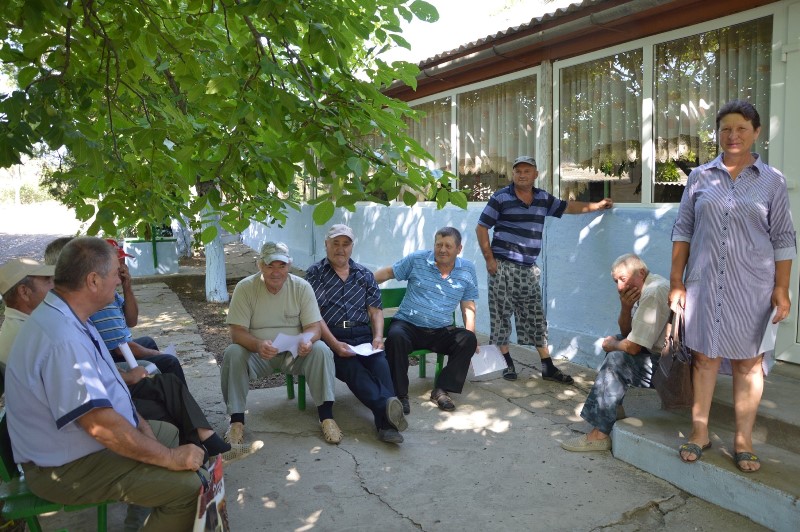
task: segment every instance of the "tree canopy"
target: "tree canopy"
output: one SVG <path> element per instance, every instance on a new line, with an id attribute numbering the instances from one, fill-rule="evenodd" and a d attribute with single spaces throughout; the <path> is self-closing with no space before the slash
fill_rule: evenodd
<path id="1" fill-rule="evenodd" d="M 406 121 L 415 115 L 405 103 L 387 97 L 380 91 L 396 79 L 413 86 L 418 69 L 408 62 L 384 63 L 377 54 L 391 45 L 409 47 L 401 34 L 401 19 L 437 20 L 436 8 L 419 0 L 7 0 L 0 18 L 0 61 L 16 80 L 18 89 L 0 95 L 0 167 L 11 166 L 41 145 L 60 152 L 63 160 L 51 177 L 63 199 L 85 221 L 96 215 L 88 233 L 112 233 L 140 222 L 161 224 L 165 219 L 182 215 L 194 219 L 201 213 L 217 216 L 223 229 L 239 233 L 251 220 L 283 220 L 285 209 L 298 204 L 291 194 L 298 175 L 324 186 L 315 200 L 315 222 L 324 223 L 338 206 L 353 209 L 357 200 L 385 202 L 405 189 L 425 191 L 441 205 L 448 201 L 466 206 L 465 195 L 446 186 L 449 176 L 430 171 L 418 162 L 429 156 L 406 132 Z M 204 242 L 214 238 L 216 227 L 211 223 L 203 235 Z M 415 195 L 406 193 L 403 199 L 413 203 Z"/>

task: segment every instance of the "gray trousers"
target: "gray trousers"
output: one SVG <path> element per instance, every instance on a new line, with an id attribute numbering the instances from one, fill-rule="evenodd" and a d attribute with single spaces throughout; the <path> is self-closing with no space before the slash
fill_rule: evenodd
<path id="1" fill-rule="evenodd" d="M 634 356 L 620 351 L 615 351 L 607 353 L 605 360 L 598 373 L 594 384 L 581 412 L 581 417 L 605 434 L 610 434 L 616 419 L 616 407 L 622 404 L 627 389 L 631 387 L 650 388 L 654 369 L 658 366 L 659 355 L 652 355 L 648 350 L 643 350 L 640 354 Z"/>
<path id="2" fill-rule="evenodd" d="M 312 351 L 306 356 L 293 359 L 289 352 L 280 353 L 270 360 L 265 360 L 238 344 L 231 344 L 225 350 L 221 373 L 221 387 L 228 414 L 245 413 L 246 401 L 250 381 L 266 377 L 278 371 L 295 375 L 304 375 L 313 399 L 317 406 L 329 401 L 334 401 L 335 368 L 332 351 L 323 341 L 313 342 Z"/>
<path id="3" fill-rule="evenodd" d="M 192 471 L 172 471 L 124 457 L 106 449 L 91 454 L 58 467 L 38 467 L 31 463 L 22 464 L 27 483 L 33 492 L 40 497 L 63 504 L 89 504 L 112 500 L 118 500 L 150 508 L 152 511 L 142 530 L 147 531 L 183 531 L 192 529 L 201 483 L 198 474 Z M 178 446 L 178 429 L 167 423 L 154 421 L 150 423 L 156 438 L 164 445 L 171 448 Z"/>

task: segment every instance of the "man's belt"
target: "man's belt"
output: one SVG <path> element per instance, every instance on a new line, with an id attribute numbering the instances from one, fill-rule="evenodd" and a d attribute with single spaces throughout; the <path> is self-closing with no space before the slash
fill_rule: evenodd
<path id="1" fill-rule="evenodd" d="M 363 322 L 349 321 L 345 320 L 345 321 L 338 323 L 330 325 L 336 328 L 342 328 L 346 329 L 364 326 L 368 326 L 370 323 Z"/>

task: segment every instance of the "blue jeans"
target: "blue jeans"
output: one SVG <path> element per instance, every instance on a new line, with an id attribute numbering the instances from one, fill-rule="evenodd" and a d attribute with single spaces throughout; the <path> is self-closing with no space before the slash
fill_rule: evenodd
<path id="1" fill-rule="evenodd" d="M 594 384 L 580 414 L 583 419 L 605 434 L 609 435 L 616 420 L 616 412 L 617 406 L 622 404 L 627 389 L 631 387 L 651 388 L 653 372 L 657 366 L 660 355 L 654 355 L 644 348 L 638 355 L 632 355 L 619 351 L 608 352 L 606 358 L 598 373 Z"/>

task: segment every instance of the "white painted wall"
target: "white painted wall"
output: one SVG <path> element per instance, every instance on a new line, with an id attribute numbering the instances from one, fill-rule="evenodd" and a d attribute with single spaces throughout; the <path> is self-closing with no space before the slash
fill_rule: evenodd
<path id="1" fill-rule="evenodd" d="M 543 270 L 543 288 L 553 356 L 567 358 L 579 364 L 596 367 L 602 362 L 603 356 L 598 338 L 617 333 L 618 297 L 610 275 L 610 264 L 621 254 L 632 251 L 641 255 L 652 271 L 668 277 L 671 252 L 670 232 L 677 212 L 677 205 L 652 205 L 648 206 L 623 206 L 599 214 L 567 215 L 560 219 L 547 218 L 543 252 L 539 262 Z M 256 250 L 267 240 L 283 241 L 289 246 L 296 266 L 303 269 L 325 256 L 324 239 L 328 227 L 335 223 L 347 223 L 357 235 L 352 259 L 373 270 L 392 263 L 412 251 L 432 248 L 435 230 L 448 224 L 462 231 L 464 251 L 461 256 L 476 263 L 481 295 L 478 304 L 477 331 L 489 334 L 486 272 L 474 230 L 484 203 L 472 203 L 464 210 L 449 206 L 438 211 L 434 204 L 426 202 L 410 208 L 398 203 L 388 207 L 371 204 L 359 204 L 355 214 L 341 209 L 325 226 L 314 226 L 311 216 L 312 208 L 305 205 L 300 212 L 291 211 L 283 228 L 255 223 L 243 234 L 243 242 Z"/>

